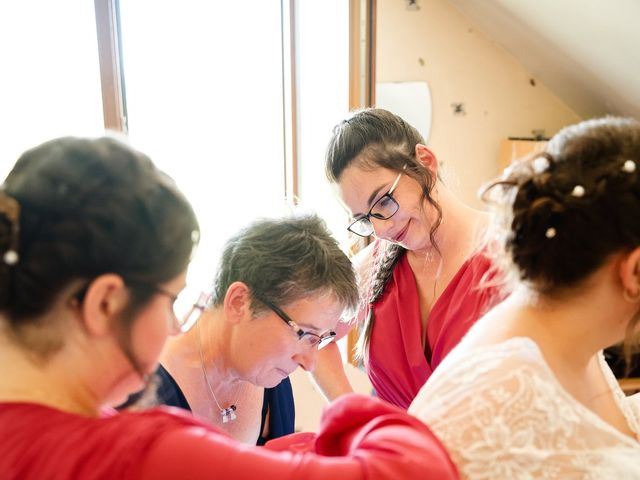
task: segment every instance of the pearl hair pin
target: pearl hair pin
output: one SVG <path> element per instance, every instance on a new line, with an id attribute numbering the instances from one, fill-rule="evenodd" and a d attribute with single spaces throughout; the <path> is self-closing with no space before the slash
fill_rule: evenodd
<path id="1" fill-rule="evenodd" d="M 550 239 L 555 237 L 557 232 L 556 233 L 556 229 L 552 227 L 551 227 L 547 229 L 545 233 L 546 238 Z"/>
<path id="2" fill-rule="evenodd" d="M 533 169 L 536 174 L 538 174 L 542 173 L 548 169 L 550 165 L 549 161 L 547 158 L 543 157 L 537 157 L 533 162 Z"/>
<path id="3" fill-rule="evenodd" d="M 4 216 L 10 223 L 10 232 L 9 243 L 6 247 L 7 249 L 2 256 L 2 261 L 9 266 L 13 266 L 17 264 L 20 258 L 18 253 L 19 235 L 20 206 L 17 200 L 7 194 L 2 190 L 0 190 L 0 215 Z"/>
<path id="4" fill-rule="evenodd" d="M 585 188 L 581 185 L 575 185 L 571 193 L 572 196 L 578 198 L 583 197 L 585 193 Z"/>
<path id="5" fill-rule="evenodd" d="M 19 257 L 16 251 L 12 250 L 9 250 L 4 254 L 3 259 L 4 263 L 10 266 L 12 266 L 18 263 Z"/>
<path id="6" fill-rule="evenodd" d="M 627 173 L 634 173 L 637 167 L 636 164 L 633 160 L 626 160 L 622 166 L 622 170 Z"/>

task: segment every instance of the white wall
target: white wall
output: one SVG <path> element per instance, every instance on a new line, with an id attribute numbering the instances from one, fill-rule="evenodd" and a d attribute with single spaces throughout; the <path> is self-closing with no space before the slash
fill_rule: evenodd
<path id="1" fill-rule="evenodd" d="M 299 368 L 290 376 L 294 393 L 296 413 L 296 420 L 295 425 L 296 431 L 318 431 L 320 420 L 322 412 L 327 403 L 317 388 L 309 378 L 308 374 Z M 365 372 L 347 364 L 345 367 L 347 376 L 352 386 L 357 393 L 369 395 L 372 391 L 371 385 Z"/>
<path id="2" fill-rule="evenodd" d="M 433 114 L 429 146 L 445 166 L 445 179 L 448 185 L 470 204 L 480 207 L 481 203 L 477 198 L 478 188 L 486 181 L 498 174 L 498 160 L 501 140 L 510 136 L 531 136 L 532 129 L 543 129 L 550 137 L 563 126 L 579 121 L 580 117 L 537 80 L 532 85 L 530 76 L 516 59 L 485 36 L 446 0 L 419 0 L 420 10 L 414 11 L 407 10 L 407 2 L 399 0 L 378 0 L 376 76 L 378 82 L 407 81 L 428 81 L 432 96 Z M 467 115 L 454 115 L 451 103 L 463 103 Z"/>

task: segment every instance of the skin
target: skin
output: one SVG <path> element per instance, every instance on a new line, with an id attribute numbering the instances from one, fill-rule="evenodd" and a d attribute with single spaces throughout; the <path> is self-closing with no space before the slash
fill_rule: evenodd
<path id="1" fill-rule="evenodd" d="M 401 207 L 394 216 L 386 220 L 369 217 L 374 228 L 376 237 L 396 243 L 411 251 L 424 252 L 431 248 L 429 229 L 436 219 L 436 213 L 431 205 L 424 205 L 422 191 L 417 181 L 403 173 L 392 196 Z M 340 196 L 344 205 L 348 208 L 353 218 L 358 218 L 364 216 L 375 202 L 387 193 L 398 176 L 397 172 L 383 168 L 365 169 L 354 163 L 345 169 L 338 186 Z"/>
<path id="2" fill-rule="evenodd" d="M 429 233 L 438 216 L 434 208 L 424 197 L 419 183 L 405 173 L 401 177 L 392 195 L 400 207 L 396 214 L 387 220 L 371 218 L 376 237 L 402 245 L 407 251 L 407 258 L 415 277 L 420 303 L 422 331 L 425 332 L 429 314 L 434 304 L 461 266 L 475 251 L 489 222 L 488 214 L 472 209 L 462 202 L 438 179 L 431 195 L 442 208 L 442 221 L 434 236 L 440 255 L 434 250 Z M 380 167 L 365 166 L 356 158 L 343 172 L 336 184 L 340 200 L 354 219 L 367 213 L 375 201 L 388 192 L 400 172 Z M 331 400 L 352 390 L 345 375 L 337 345 L 330 345 L 321 351 L 314 379 L 327 398 Z M 439 166 L 436 156 L 425 146 L 418 143 L 415 148 L 415 158 L 437 178 Z M 371 245 L 358 253 L 352 261 L 360 279 L 368 278 L 372 252 Z M 346 334 L 347 329 L 341 328 L 339 334 Z"/>
<path id="3" fill-rule="evenodd" d="M 204 312 L 196 326 L 182 336 L 171 339 L 160 361 L 178 383 L 194 413 L 198 416 L 226 431 L 235 438 L 246 443 L 255 444 L 259 435 L 268 431 L 259 432 L 264 388 L 276 386 L 299 366 L 308 372 L 314 369 L 318 352 L 317 348 L 311 348 L 299 340 L 291 328 L 271 310 L 264 310 L 256 315 L 251 308 L 250 289 L 243 282 L 235 282 L 228 288 L 223 304 Z M 333 330 L 343 309 L 331 294 L 317 293 L 280 307 L 301 329 L 321 335 Z M 233 422 L 224 424 L 203 376 L 200 358 L 200 344 L 209 382 L 219 404 L 224 407 L 237 402 L 238 418 Z"/>
<path id="4" fill-rule="evenodd" d="M 121 349 L 118 335 L 121 319 L 129 300 L 129 291 L 122 278 L 114 274 L 104 274 L 93 280 L 81 305 L 72 298 L 81 286 L 81 282 L 74 282 L 62 291 L 48 312 L 34 322 L 34 326 L 25 328 L 23 334 L 28 337 L 41 338 L 46 334 L 62 338 L 61 347 L 45 358 L 15 341 L 4 318 L 0 319 L 0 360 L 12 365 L 10 371 L 0 379 L 0 401 L 29 401 L 88 416 L 98 415 L 103 407 L 115 403 L 142 386 L 143 380 Z M 169 335 L 177 331 L 170 298 L 162 295 L 153 295 L 149 303 L 142 308 L 133 321 L 133 327 L 130 333 L 134 354 L 147 373 L 154 370 L 160 353 Z M 184 287 L 185 272 L 160 287 L 176 294 Z"/>
<path id="5" fill-rule="evenodd" d="M 577 400 L 624 434 L 635 438 L 616 402 L 602 373 L 597 356 L 600 350 L 623 341 L 629 323 L 640 310 L 640 247 L 629 253 L 619 253 L 610 257 L 601 267 L 575 287 L 565 292 L 557 292 L 553 295 L 541 295 L 521 284 L 510 297 L 477 322 L 457 348 L 461 352 L 484 345 L 499 343 L 514 337 L 528 337 L 534 340 L 540 348 L 547 363 L 562 386 Z M 622 296 L 625 289 L 631 299 Z"/>

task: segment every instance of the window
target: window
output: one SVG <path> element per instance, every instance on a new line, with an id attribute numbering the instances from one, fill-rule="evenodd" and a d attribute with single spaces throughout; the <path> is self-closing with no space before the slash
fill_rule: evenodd
<path id="1" fill-rule="evenodd" d="M 331 186 L 326 179 L 324 167 L 324 154 L 334 125 L 347 115 L 349 108 L 349 14 L 348 3 L 341 0 L 324 0 L 320 2 L 301 1 L 296 3 L 297 24 L 296 59 L 297 71 L 299 170 L 300 195 L 303 205 L 315 211 L 324 218 L 340 243 L 346 245 L 348 241 L 346 228 L 348 216 L 338 202 Z"/>
<path id="2" fill-rule="evenodd" d="M 134 145 L 151 156 L 157 164 L 174 178 L 193 204 L 201 224 L 202 236 L 196 260 L 191 268 L 189 283 L 201 288 L 208 286 L 216 267 L 215 263 L 225 240 L 255 217 L 285 213 L 284 182 L 282 39 L 280 0 L 254 0 L 239 2 L 205 2 L 197 0 L 185 0 L 178 3 L 153 0 L 121 0 L 122 43 L 129 135 Z"/>
<path id="3" fill-rule="evenodd" d="M 282 2 L 278 0 L 253 0 L 241 2 L 204 2 L 200 0 L 185 0 L 179 4 L 149 0 L 120 0 L 120 13 L 129 135 L 134 145 L 147 153 L 174 178 L 192 202 L 201 223 L 202 237 L 198 254 L 191 268 L 189 283 L 195 288 L 206 288 L 211 280 L 223 242 L 253 218 L 285 214 L 288 210 L 285 175 L 285 151 L 294 144 L 299 175 L 290 180 L 301 199 L 304 206 L 318 211 L 343 239 L 346 218 L 324 178 L 323 155 L 332 127 L 348 110 L 348 4 L 341 0 L 322 2 Z M 283 107 L 286 93 L 294 91 L 293 111 Z M 295 41 L 289 43 L 290 27 L 289 8 L 293 8 Z M 297 142 L 285 127 L 294 117 Z M 289 48 L 295 49 L 296 57 L 292 63 Z M 290 67 L 297 82 L 292 88 Z"/>
<path id="4" fill-rule="evenodd" d="M 60 135 L 101 135 L 104 123 L 121 126 L 120 113 L 125 112 L 131 144 L 149 156 L 178 183 L 194 206 L 203 228 L 200 247 L 188 279 L 193 289 L 208 288 L 224 240 L 255 217 L 285 214 L 289 209 L 285 194 L 298 196 L 304 208 L 316 210 L 344 241 L 346 218 L 324 177 L 324 153 L 333 125 L 348 112 L 348 26 L 349 3 L 342 0 L 315 2 L 292 0 L 247 0 L 240 2 L 197 0 L 99 0 L 97 19 L 93 3 L 86 0 L 23 0 L 0 8 L 0 37 L 5 75 L 0 79 L 1 131 L 0 155 L 5 174 L 22 151 L 41 142 Z M 118 46 L 100 60 L 108 83 L 117 74 L 122 81 L 123 99 L 117 98 L 119 87 L 101 85 L 96 20 L 99 25 L 102 45 L 120 41 Z M 118 103 L 117 109 L 105 102 L 105 112 L 117 121 L 103 119 L 103 94 L 107 102 Z"/>
<path id="5" fill-rule="evenodd" d="M 17 159 L 25 150 L 54 137 L 73 134 L 95 136 L 104 133 L 96 34 L 96 26 L 93 3 L 85 0 L 68 0 L 52 2 L 47 0 L 22 0 L 14 2 L 4 2 L 0 8 L 0 55 L 3 73 L 0 79 L 0 175 L 4 178 Z"/>

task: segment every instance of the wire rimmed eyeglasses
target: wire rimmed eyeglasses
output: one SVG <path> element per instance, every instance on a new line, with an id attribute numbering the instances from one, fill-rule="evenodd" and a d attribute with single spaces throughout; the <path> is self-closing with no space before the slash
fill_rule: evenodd
<path id="1" fill-rule="evenodd" d="M 292 329 L 298 340 L 303 341 L 307 347 L 321 349 L 330 343 L 336 336 L 336 331 L 330 331 L 322 335 L 318 335 L 312 332 L 304 330 L 281 309 L 271 302 L 262 298 L 255 297 L 271 310 Z M 188 313 L 184 315 L 183 320 L 179 323 L 182 325 L 189 325 L 193 324 L 206 308 L 210 300 L 210 295 L 205 293 L 201 293 L 197 301 L 192 306 Z"/>
<path id="2" fill-rule="evenodd" d="M 176 307 L 176 303 L 179 296 L 157 285 L 136 279 L 124 278 L 125 284 L 131 286 L 141 287 L 148 290 L 153 293 L 167 297 L 170 300 L 174 322 L 179 330 L 183 330 L 187 316 L 180 315 Z M 77 306 L 83 303 L 91 282 L 89 282 L 85 285 L 72 296 L 71 299 Z"/>
<path id="3" fill-rule="evenodd" d="M 323 348 L 331 342 L 336 335 L 336 332 L 330 331 L 322 335 L 318 335 L 312 332 L 306 331 L 299 327 L 297 323 L 290 318 L 286 313 L 274 304 L 266 300 L 259 298 L 259 300 L 275 313 L 279 318 L 289 325 L 289 326 L 297 336 L 299 340 L 304 342 L 307 347 L 320 349 Z"/>

